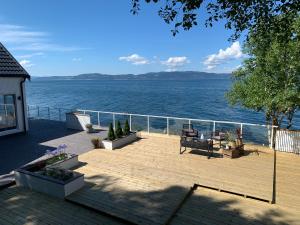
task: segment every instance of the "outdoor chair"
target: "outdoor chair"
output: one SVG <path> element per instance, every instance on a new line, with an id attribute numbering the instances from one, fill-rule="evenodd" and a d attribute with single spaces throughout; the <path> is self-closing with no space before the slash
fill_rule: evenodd
<path id="1" fill-rule="evenodd" d="M 198 131 L 195 129 L 194 129 L 192 124 L 183 124 L 182 135 L 182 136 L 189 137 L 198 137 Z"/>
<path id="2" fill-rule="evenodd" d="M 225 132 L 222 132 L 217 130 L 213 132 L 212 131 L 211 137 L 212 139 L 219 142 L 219 145 L 221 149 L 222 140 L 223 142 L 225 139 Z"/>

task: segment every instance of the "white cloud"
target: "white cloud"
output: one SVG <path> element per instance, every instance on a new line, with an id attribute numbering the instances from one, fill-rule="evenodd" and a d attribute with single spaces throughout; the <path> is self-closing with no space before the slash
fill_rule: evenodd
<path id="1" fill-rule="evenodd" d="M 82 61 L 82 58 L 73 58 L 72 61 L 77 62 Z"/>
<path id="2" fill-rule="evenodd" d="M 3 42 L 7 43 L 20 44 L 42 41 L 48 34 L 44 32 L 35 31 L 31 31 L 26 28 L 22 26 L 7 24 L 0 24 L 0 38 Z"/>
<path id="3" fill-rule="evenodd" d="M 41 56 L 45 54 L 42 52 L 36 52 L 36 53 L 21 55 L 17 55 L 16 58 L 25 59 L 31 58 L 37 56 Z"/>
<path id="4" fill-rule="evenodd" d="M 173 71 L 177 70 L 177 68 L 185 65 L 189 63 L 190 63 L 190 62 L 186 56 L 180 56 L 175 57 L 170 57 L 165 61 L 161 61 L 161 64 L 166 65 L 168 67 L 170 67 L 166 70 L 168 71 Z"/>
<path id="5" fill-rule="evenodd" d="M 48 43 L 30 43 L 32 44 L 24 45 L 20 45 L 10 48 L 12 50 L 32 51 L 49 51 L 64 52 L 77 51 L 81 50 L 85 50 L 88 48 L 84 48 L 72 46 L 64 46 L 56 44 Z"/>
<path id="6" fill-rule="evenodd" d="M 125 61 L 130 62 L 134 65 L 143 65 L 151 63 L 149 61 L 149 60 L 143 57 L 138 55 L 139 54 L 131 54 L 133 55 L 119 57 L 120 62 L 121 61 Z"/>
<path id="7" fill-rule="evenodd" d="M 236 41 L 229 47 L 224 50 L 222 49 L 220 49 L 218 53 L 207 56 L 204 62 L 203 63 L 206 67 L 207 70 L 211 70 L 217 67 L 218 65 L 226 63 L 233 60 L 242 58 L 244 56 L 241 49 L 240 45 L 238 41 Z"/>
<path id="8" fill-rule="evenodd" d="M 46 32 L 40 31 L 34 31 L 27 27 L 11 24 L 0 24 L 0 40 L 4 43 L 12 46 L 9 50 L 15 50 L 38 51 L 63 51 L 61 52 L 70 51 L 74 51 L 86 49 L 87 48 L 82 48 L 75 46 L 65 46 L 58 44 L 53 43 L 50 39 L 50 34 Z"/>
<path id="9" fill-rule="evenodd" d="M 23 59 L 25 60 L 22 60 L 19 62 L 21 66 L 28 68 L 34 66 L 33 62 L 32 64 L 30 60 Z"/>

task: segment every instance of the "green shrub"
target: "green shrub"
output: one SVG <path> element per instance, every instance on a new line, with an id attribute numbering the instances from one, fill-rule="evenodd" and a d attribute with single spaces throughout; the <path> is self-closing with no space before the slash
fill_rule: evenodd
<path id="1" fill-rule="evenodd" d="M 234 142 L 236 140 L 236 136 L 234 132 L 232 131 L 227 131 L 225 135 L 225 141 L 230 142 Z"/>
<path id="2" fill-rule="evenodd" d="M 112 141 L 113 139 L 114 141 L 116 137 L 115 136 L 115 135 L 112 123 L 110 123 L 109 128 L 108 135 L 108 139 Z"/>
<path id="3" fill-rule="evenodd" d="M 124 130 L 124 135 L 129 135 L 130 133 L 130 129 L 129 125 L 128 120 L 125 121 Z"/>
<path id="4" fill-rule="evenodd" d="M 94 147 L 94 149 L 100 148 L 101 146 L 101 139 L 99 138 L 92 138 L 91 141 Z"/>
<path id="5" fill-rule="evenodd" d="M 117 121 L 115 133 L 115 135 L 117 138 L 121 138 L 123 136 L 123 132 L 121 126 L 120 121 Z"/>

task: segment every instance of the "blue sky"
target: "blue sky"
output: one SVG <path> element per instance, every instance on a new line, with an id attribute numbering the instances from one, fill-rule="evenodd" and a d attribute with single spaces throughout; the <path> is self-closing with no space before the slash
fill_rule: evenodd
<path id="1" fill-rule="evenodd" d="M 227 41 L 233 31 L 225 30 L 223 23 L 218 23 L 212 28 L 205 28 L 204 23 L 206 17 L 205 12 L 201 12 L 198 26 L 187 32 L 182 31 L 174 38 L 170 31 L 173 27 L 165 24 L 157 14 L 158 6 L 151 4 L 142 4 L 142 9 L 138 16 L 133 16 L 130 12 L 131 0 L 115 0 L 105 1 L 91 0 L 87 1 L 73 0 L 63 0 L 59 1 L 47 0 L 30 0 L 24 1 L 10 0 L 1 2 L 0 13 L 0 40 L 33 76 L 72 75 L 83 73 L 96 72 L 109 74 L 140 73 L 159 71 L 188 70 L 216 72 L 229 72 L 236 68 L 240 65 L 243 58 L 241 51 L 241 42 L 232 43 Z"/>

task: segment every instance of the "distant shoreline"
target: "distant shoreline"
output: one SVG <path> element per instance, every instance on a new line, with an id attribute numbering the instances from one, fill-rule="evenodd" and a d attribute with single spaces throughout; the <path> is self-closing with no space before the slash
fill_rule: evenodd
<path id="1" fill-rule="evenodd" d="M 135 74 L 125 74 L 113 75 L 97 73 L 91 73 L 81 74 L 73 76 L 51 76 L 43 77 L 33 76 L 32 79 L 35 80 L 46 80 L 44 79 L 51 80 L 191 80 L 214 79 L 228 79 L 231 74 L 227 73 L 212 73 L 193 71 L 178 71 L 174 72 L 156 72 L 133 75 Z"/>

